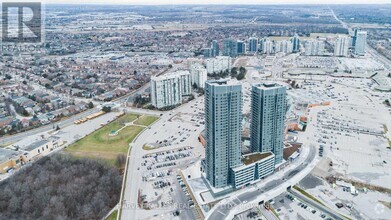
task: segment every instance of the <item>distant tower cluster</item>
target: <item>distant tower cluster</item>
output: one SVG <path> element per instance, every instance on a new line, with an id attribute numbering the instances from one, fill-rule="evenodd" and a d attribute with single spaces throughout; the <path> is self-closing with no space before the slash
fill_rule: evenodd
<path id="1" fill-rule="evenodd" d="M 258 38 L 254 37 L 250 37 L 249 40 L 249 52 L 252 53 L 256 53 L 258 50 Z"/>
<path id="2" fill-rule="evenodd" d="M 230 39 L 224 39 L 223 42 L 223 54 L 224 56 L 235 57 L 238 55 L 238 45 L 236 40 L 232 39 L 228 38 Z"/>
<path id="3" fill-rule="evenodd" d="M 293 52 L 293 43 L 292 45 L 291 41 L 283 40 L 281 41 L 277 41 L 275 44 L 275 51 L 276 53 L 280 52 L 282 53 L 289 54 Z"/>
<path id="4" fill-rule="evenodd" d="M 218 57 L 206 59 L 205 61 L 206 65 L 207 73 L 211 74 L 216 73 L 223 72 L 227 70 L 231 70 L 232 66 L 232 58 L 228 56 L 216 56 Z"/>
<path id="5" fill-rule="evenodd" d="M 294 35 L 295 36 L 291 38 L 293 52 L 300 52 L 300 39 L 297 33 Z"/>
<path id="6" fill-rule="evenodd" d="M 240 40 L 236 40 L 231 38 L 227 38 L 222 40 L 222 50 L 221 54 L 220 54 L 218 41 L 214 40 L 209 48 L 204 48 L 203 51 L 204 57 L 210 58 L 211 57 L 215 57 L 220 55 L 227 56 L 234 58 L 242 54 L 255 54 L 259 52 L 266 54 L 272 54 L 281 52 L 287 54 L 293 53 L 300 52 L 300 48 L 301 42 L 298 34 L 296 34 L 288 40 L 275 41 L 268 38 L 263 38 L 251 37 L 246 41 Z"/>
<path id="7" fill-rule="evenodd" d="M 237 41 L 237 53 L 238 55 L 243 54 L 247 53 L 246 52 L 246 43 L 242 41 Z"/>
<path id="8" fill-rule="evenodd" d="M 307 40 L 305 44 L 305 55 L 308 56 L 320 56 L 324 55 L 325 45 L 324 41 L 316 40 Z"/>
<path id="9" fill-rule="evenodd" d="M 352 35 L 351 37 L 345 36 L 338 36 L 338 37 L 335 42 L 334 47 L 334 56 L 340 56 L 345 57 L 350 55 L 350 50 L 352 55 L 360 56 L 364 56 L 366 51 L 365 52 L 367 37 L 367 32 L 359 29 L 354 29 L 353 37 Z"/>
<path id="10" fill-rule="evenodd" d="M 359 56 L 361 56 L 365 55 L 365 49 L 366 45 L 367 33 L 366 31 L 363 31 L 356 29 L 355 28 L 354 35 L 352 38 L 352 44 L 354 51 L 355 54 Z"/>
<path id="11" fill-rule="evenodd" d="M 274 46 L 272 41 L 268 38 L 267 38 L 262 41 L 263 43 L 263 48 L 262 52 L 265 54 L 270 54 L 274 53 Z"/>
<path id="12" fill-rule="evenodd" d="M 219 55 L 220 51 L 218 42 L 216 41 L 218 40 L 213 40 L 212 43 L 211 47 L 212 49 L 212 55 L 211 53 L 212 57 L 220 56 Z"/>
<path id="13" fill-rule="evenodd" d="M 206 48 L 203 49 L 203 53 L 204 57 L 208 58 L 213 57 L 219 56 L 220 50 L 219 45 L 217 41 L 218 40 L 213 40 L 210 47 Z"/>
<path id="14" fill-rule="evenodd" d="M 349 42 L 349 38 L 345 36 L 340 36 L 336 39 L 334 47 L 334 56 L 343 57 L 347 57 L 349 53 L 349 47 L 350 43 Z"/>

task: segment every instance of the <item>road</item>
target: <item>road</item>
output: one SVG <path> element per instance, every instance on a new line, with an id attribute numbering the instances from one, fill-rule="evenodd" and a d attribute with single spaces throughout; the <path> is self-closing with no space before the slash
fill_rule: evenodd
<path id="1" fill-rule="evenodd" d="M 391 61 L 378 52 L 367 43 L 366 48 L 366 52 L 368 53 L 374 58 L 378 61 L 382 63 L 388 69 L 390 69 L 391 65 Z M 352 35 L 353 33 L 352 27 L 351 29 L 348 24 L 338 18 L 333 10 L 329 7 L 330 10 L 333 16 L 337 21 L 341 23 L 341 24 L 344 28 L 348 29 L 349 34 Z"/>
<path id="2" fill-rule="evenodd" d="M 176 179 L 175 182 L 176 186 L 174 187 L 175 197 L 175 201 L 179 204 L 189 204 L 188 199 L 184 192 L 180 186 L 178 181 Z M 188 209 L 190 208 L 184 208 L 186 209 L 181 209 L 181 214 L 180 212 L 181 219 L 196 219 L 196 218 L 192 210 L 195 212 L 194 208 Z"/>
<path id="3" fill-rule="evenodd" d="M 337 214 L 328 208 L 314 201 L 303 195 L 302 194 L 290 189 L 288 192 L 293 195 L 293 196 L 306 203 L 312 207 L 315 208 L 324 213 L 328 216 L 331 217 L 336 220 L 341 220 L 345 219 L 343 218 L 338 214 Z"/>
<path id="4" fill-rule="evenodd" d="M 230 212 L 232 207 L 241 205 L 244 201 L 248 202 L 257 200 L 260 194 L 261 194 L 271 198 L 275 197 L 270 195 L 272 191 L 280 187 L 289 180 L 296 178 L 295 182 L 301 180 L 295 177 L 305 169 L 308 165 L 314 161 L 316 154 L 316 149 L 314 145 L 309 146 L 309 152 L 305 160 L 296 167 L 292 169 L 288 170 L 290 172 L 286 172 L 281 176 L 277 176 L 277 174 L 273 174 L 273 178 L 268 181 L 264 186 L 250 191 L 247 191 L 231 198 L 230 201 L 221 203 L 217 205 L 217 208 L 211 209 L 212 213 L 208 214 L 207 219 L 226 219 Z M 227 208 L 227 204 L 229 204 L 231 208 Z"/>
<path id="5" fill-rule="evenodd" d="M 279 218 L 275 216 L 273 212 L 269 210 L 267 210 L 263 207 L 265 206 L 259 206 L 258 208 L 264 217 L 268 220 L 279 220 Z"/>
<path id="6" fill-rule="evenodd" d="M 140 216 L 147 217 L 143 214 L 155 212 L 158 214 L 159 210 L 144 210 L 139 208 L 137 204 L 139 189 L 142 189 L 142 185 L 143 184 L 141 177 L 147 171 L 145 166 L 141 166 L 142 160 L 143 162 L 142 156 L 148 153 L 153 153 L 157 151 L 144 151 L 142 148 L 147 140 L 153 141 L 156 136 L 160 136 L 162 134 L 155 134 L 167 130 L 172 131 L 172 134 L 166 136 L 177 135 L 174 128 L 170 129 L 166 128 L 166 124 L 176 115 L 183 114 L 185 110 L 189 111 L 189 109 L 194 112 L 194 109 L 189 107 L 199 100 L 203 99 L 203 97 L 199 97 L 171 111 L 161 112 L 161 116 L 159 120 L 154 123 L 150 128 L 143 131 L 138 138 L 131 143 L 132 149 L 129 157 L 129 161 L 127 169 L 127 180 L 124 186 L 125 187 L 121 215 L 121 219 L 127 220 L 130 219 L 138 219 Z M 186 140 L 176 147 L 191 146 L 194 141 L 198 142 L 198 135 L 204 129 L 202 127 L 194 127 L 195 131 L 189 132 L 190 136 Z M 169 169 L 175 170 L 177 168 L 183 168 L 199 159 L 200 158 L 192 158 L 182 162 L 179 166 L 170 167 Z M 169 149 L 171 147 L 166 147 L 159 150 L 158 151 L 164 151 Z M 181 123 L 179 122 L 174 126 L 178 126 Z M 181 124 L 183 128 L 185 123 Z M 190 213 L 186 215 L 192 214 Z"/>
<path id="7" fill-rule="evenodd" d="M 19 133 L 9 136 L 5 136 L 0 139 L 0 144 L 5 145 L 14 143 L 24 138 L 34 135 L 53 130 L 54 125 L 58 126 L 57 125 L 61 128 L 67 127 L 68 126 L 74 123 L 74 121 L 85 117 L 89 115 L 101 111 L 97 108 L 92 108 L 94 109 L 91 109 L 71 117 L 61 121 L 53 123 L 34 129 L 25 132 Z"/>
<path id="8" fill-rule="evenodd" d="M 35 129 L 29 130 L 25 132 L 19 133 L 9 136 L 5 136 L 0 138 L 0 144 L 3 145 L 11 144 L 16 142 L 24 138 L 53 130 L 53 125 L 57 126 L 57 125 L 61 128 L 63 128 L 73 124 L 76 120 L 83 118 L 89 115 L 100 111 L 99 107 L 95 107 L 95 108 L 88 110 L 76 115 L 70 117 L 61 121 L 49 124 Z M 138 93 L 143 91 L 147 88 L 149 87 L 149 83 L 147 83 L 138 89 L 133 91 L 128 94 L 113 101 L 114 104 L 120 104 L 126 102 L 127 99 L 131 96 Z"/>

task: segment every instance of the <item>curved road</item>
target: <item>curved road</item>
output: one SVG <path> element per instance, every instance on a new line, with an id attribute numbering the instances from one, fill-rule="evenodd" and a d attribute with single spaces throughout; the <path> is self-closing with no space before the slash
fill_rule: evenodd
<path id="1" fill-rule="evenodd" d="M 248 201 L 259 203 L 258 197 L 263 194 L 268 200 L 278 195 L 270 195 L 277 189 L 290 180 L 294 180 L 295 183 L 301 180 L 301 178 L 297 178 L 298 174 L 304 174 L 302 173 L 309 164 L 315 162 L 316 150 L 313 144 L 309 149 L 310 151 L 304 162 L 303 162 L 291 171 L 285 173 L 281 178 L 275 179 L 267 183 L 262 187 L 245 192 L 237 196 L 231 197 L 229 202 L 225 202 L 218 204 L 217 208 L 210 210 L 213 212 L 207 215 L 207 219 L 228 219 L 228 215 L 232 215 L 231 211 L 233 207 L 244 206 Z M 249 205 L 245 205 L 244 209 L 249 209 L 253 207 Z M 312 168 L 306 170 L 308 173 L 303 176 L 303 177 L 307 175 L 312 169 Z M 279 175 L 276 173 L 272 175 Z"/>

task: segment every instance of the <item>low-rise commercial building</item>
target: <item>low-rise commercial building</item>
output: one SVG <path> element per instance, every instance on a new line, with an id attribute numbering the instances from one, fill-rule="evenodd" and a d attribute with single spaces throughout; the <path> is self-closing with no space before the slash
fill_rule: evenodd
<path id="1" fill-rule="evenodd" d="M 2 148 L 0 148 L 0 174 L 2 174 L 6 173 L 15 168 L 21 166 L 21 162 L 20 157 L 22 153 L 18 151 L 11 150 Z"/>
<path id="2" fill-rule="evenodd" d="M 242 165 L 232 169 L 233 173 L 234 184 L 234 188 L 239 188 L 256 182 L 273 173 L 275 168 L 274 163 L 275 157 L 273 153 L 269 152 L 262 153 L 256 152 L 258 153 L 253 153 L 242 156 Z"/>
<path id="3" fill-rule="evenodd" d="M 22 147 L 21 146 L 21 150 L 25 151 L 21 157 L 24 163 L 32 162 L 41 158 L 42 157 L 47 155 L 56 148 L 63 144 L 60 138 L 55 136 L 52 136 L 52 137 L 34 142 L 26 146 Z"/>
<path id="4" fill-rule="evenodd" d="M 305 44 L 305 55 L 308 56 L 320 56 L 324 55 L 325 45 L 324 41 L 314 40 L 307 40 Z"/>

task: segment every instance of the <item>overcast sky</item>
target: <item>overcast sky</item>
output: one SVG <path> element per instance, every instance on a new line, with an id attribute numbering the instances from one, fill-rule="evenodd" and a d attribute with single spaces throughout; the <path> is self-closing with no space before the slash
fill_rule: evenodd
<path id="1" fill-rule="evenodd" d="M 47 0 L 42 2 L 51 3 L 74 3 L 78 4 L 82 3 L 87 4 L 130 4 L 134 5 L 167 4 L 372 4 L 391 3 L 391 0 Z"/>

